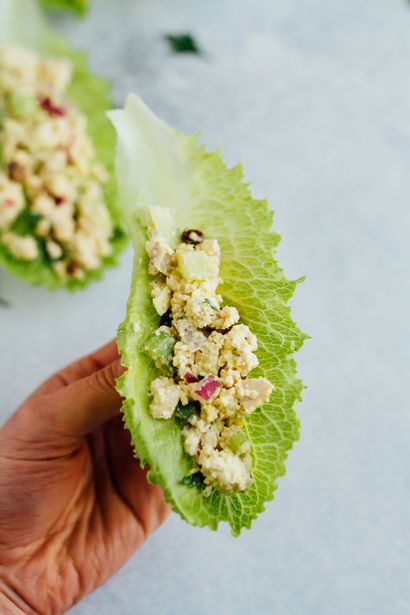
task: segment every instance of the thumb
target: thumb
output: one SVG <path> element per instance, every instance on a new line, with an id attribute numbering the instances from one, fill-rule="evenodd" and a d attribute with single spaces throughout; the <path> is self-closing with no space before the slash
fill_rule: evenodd
<path id="1" fill-rule="evenodd" d="M 92 374 L 54 392 L 28 401 L 15 413 L 1 431 L 1 448 L 7 447 L 8 440 L 15 454 L 19 448 L 24 453 L 24 457 L 31 456 L 40 456 L 45 453 L 52 455 L 52 450 L 59 449 L 73 449 L 82 441 L 83 437 L 97 429 L 119 413 L 121 405 L 121 398 L 115 389 L 115 381 L 124 371 L 119 359 Z"/>
<path id="2" fill-rule="evenodd" d="M 55 430 L 63 435 L 82 437 L 92 432 L 119 413 L 121 405 L 121 399 L 115 388 L 116 379 L 123 373 L 124 369 L 119 359 L 90 375 L 75 382 L 45 398 L 48 407 L 45 418 L 50 420 Z"/>

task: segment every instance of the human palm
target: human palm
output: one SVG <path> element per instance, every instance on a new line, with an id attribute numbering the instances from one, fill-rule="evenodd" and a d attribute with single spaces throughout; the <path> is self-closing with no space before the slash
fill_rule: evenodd
<path id="1" fill-rule="evenodd" d="M 71 606 L 110 577 L 133 553 L 167 516 L 168 510 L 160 489 L 148 483 L 144 472 L 133 455 L 128 433 L 124 430 L 119 412 L 120 400 L 113 386 L 115 379 L 122 371 L 114 343 L 72 365 L 50 379 L 17 411 L 0 431 L 0 608 L 3 603 L 10 613 L 29 613 L 47 615 L 63 613 Z"/>

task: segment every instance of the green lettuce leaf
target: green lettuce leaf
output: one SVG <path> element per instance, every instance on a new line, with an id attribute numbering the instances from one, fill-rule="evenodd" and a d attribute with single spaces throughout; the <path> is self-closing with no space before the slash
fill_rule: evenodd
<path id="1" fill-rule="evenodd" d="M 14 275 L 29 283 L 40 284 L 52 289 L 63 286 L 72 290 L 86 286 L 92 280 L 100 278 L 105 267 L 115 265 L 126 240 L 125 234 L 121 224 L 121 214 L 118 204 L 114 166 L 115 160 L 115 132 L 105 114 L 110 107 L 110 83 L 91 74 L 88 68 L 85 54 L 71 49 L 66 43 L 55 34 L 46 21 L 35 0 L 0 0 L 0 44 L 16 43 L 30 48 L 44 56 L 61 57 L 69 59 L 74 64 L 74 76 L 67 93 L 68 97 L 87 116 L 89 133 L 95 148 L 97 159 L 106 166 L 110 178 L 104 188 L 106 202 L 111 214 L 115 230 L 112 242 L 113 249 L 112 254 L 104 258 L 100 269 L 87 272 L 82 280 L 71 279 L 67 282 L 61 282 L 50 266 L 44 253 L 33 261 L 22 261 L 12 256 L 0 241 L 0 264 L 4 265 Z"/>
<path id="2" fill-rule="evenodd" d="M 67 9 L 81 16 L 85 14 L 88 8 L 88 0 L 41 0 L 41 2 L 44 6 L 48 8 Z"/>
<path id="3" fill-rule="evenodd" d="M 209 153 L 192 137 L 173 130 L 152 113 L 139 98 L 131 94 L 124 109 L 109 114 L 117 130 L 117 173 L 122 207 L 135 248 L 135 262 L 125 321 L 119 327 L 118 341 L 123 363 L 128 369 L 118 381 L 118 390 L 124 398 L 123 408 L 126 426 L 131 433 L 136 456 L 149 467 L 149 480 L 162 486 L 167 499 L 181 516 L 191 524 L 216 529 L 220 521 L 229 522 L 233 535 L 238 535 L 242 527 L 249 528 L 253 519 L 263 510 L 265 502 L 272 499 L 278 477 L 284 475 L 287 453 L 299 436 L 299 424 L 294 408 L 304 386 L 297 377 L 293 354 L 301 347 L 306 336 L 292 321 L 288 304 L 298 282 L 288 280 L 274 259 L 274 251 L 280 237 L 271 230 L 273 216 L 266 201 L 253 199 L 243 176 L 241 165 L 227 168 L 219 151 Z M 246 419 L 245 430 L 251 445 L 254 466 L 252 487 L 245 493 L 225 495 L 215 491 L 208 497 L 184 479 L 191 469 L 191 459 L 184 453 L 178 420 L 155 420 L 150 416 L 148 389 L 156 373 L 154 366 L 141 351 L 144 340 L 159 324 L 150 296 L 150 277 L 147 272 L 146 238 L 138 210 L 148 204 L 174 209 L 179 228 L 200 228 L 210 238 L 218 238 L 222 251 L 221 275 L 224 281 L 220 291 L 227 304 L 237 307 L 244 323 L 248 324 L 259 340 L 259 367 L 253 372 L 255 376 L 266 376 L 276 387 L 270 402 Z"/>

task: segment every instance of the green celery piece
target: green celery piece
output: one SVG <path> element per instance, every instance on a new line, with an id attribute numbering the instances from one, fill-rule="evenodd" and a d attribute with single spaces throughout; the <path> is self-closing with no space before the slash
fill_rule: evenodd
<path id="1" fill-rule="evenodd" d="M 274 259 L 274 252 L 280 237 L 271 230 L 273 215 L 265 201 L 253 199 L 240 167 L 227 168 L 219 152 L 208 152 L 192 137 L 173 130 L 151 112 L 137 96 L 129 95 L 125 109 L 109 113 L 117 131 L 117 173 L 122 208 L 135 248 L 135 262 L 125 321 L 119 327 L 118 340 L 123 364 L 129 369 L 117 382 L 118 391 L 125 399 L 123 406 L 126 425 L 131 433 L 136 456 L 149 467 L 149 480 L 162 486 L 166 497 L 176 511 L 189 523 L 216 529 L 219 522 L 229 522 L 233 535 L 239 535 L 242 528 L 250 528 L 252 520 L 264 510 L 265 502 L 272 499 L 278 478 L 285 474 L 285 462 L 288 452 L 299 437 L 299 423 L 294 408 L 304 386 L 297 376 L 293 355 L 302 345 L 307 336 L 292 321 L 288 304 L 299 280 L 289 281 Z M 247 492 L 228 495 L 214 490 L 207 498 L 198 490 L 189 488 L 183 481 L 193 467 L 190 457 L 184 453 L 180 426 L 177 419 L 159 421 L 152 418 L 149 408 L 149 386 L 158 371 L 140 350 L 142 341 L 159 323 L 150 295 L 150 277 L 147 270 L 148 260 L 144 247 L 146 235 L 139 213 L 148 203 L 174 210 L 179 228 L 200 228 L 208 238 L 217 238 L 222 250 L 221 273 L 223 280 L 220 290 L 226 304 L 237 307 L 243 323 L 248 324 L 259 340 L 259 367 L 254 370 L 255 376 L 265 376 L 277 387 L 269 402 L 245 420 L 243 428 L 249 441 L 254 464 L 252 485 Z M 136 321 L 141 326 L 135 330 Z"/>
<path id="2" fill-rule="evenodd" d="M 228 441 L 228 445 L 231 450 L 235 453 L 247 442 L 247 438 L 243 431 L 237 430 L 231 436 Z"/>
<path id="3" fill-rule="evenodd" d="M 198 280 L 205 280 L 217 277 L 218 273 L 218 267 L 210 259 L 205 252 L 199 251 L 184 251 L 177 253 L 177 261 L 179 270 L 184 279 L 190 282 Z"/>
<path id="4" fill-rule="evenodd" d="M 87 12 L 89 3 L 88 0 L 40 0 L 42 5 L 48 8 L 67 9 L 75 13 L 79 16 L 83 16 Z"/>
<path id="5" fill-rule="evenodd" d="M 173 375 L 173 366 L 172 364 L 174 347 L 176 342 L 175 338 L 164 331 L 160 331 L 158 334 L 152 333 L 143 345 L 143 352 L 154 361 L 155 366 L 163 372 L 164 372 L 168 375 Z"/>
<path id="6" fill-rule="evenodd" d="M 34 110 L 38 109 L 38 106 L 35 100 L 31 97 L 23 95 L 19 93 L 15 93 L 10 97 L 9 104 L 10 108 L 13 114 L 19 118 L 21 118 L 28 114 L 32 114 Z"/>
<path id="7" fill-rule="evenodd" d="M 67 93 L 68 97 L 87 116 L 89 133 L 95 148 L 97 159 L 107 167 L 110 179 L 104 186 L 106 202 L 111 214 L 115 230 L 112 242 L 113 249 L 112 254 L 104 258 L 99 270 L 87 272 L 82 280 L 72 279 L 67 282 L 62 282 L 53 271 L 44 251 L 41 251 L 38 258 L 32 261 L 24 261 L 17 259 L 0 243 L 0 264 L 6 267 L 12 274 L 28 283 L 42 285 L 50 289 L 63 287 L 73 290 L 85 287 L 90 281 L 100 279 L 105 268 L 117 264 L 119 255 L 125 245 L 126 237 L 122 227 L 121 214 L 118 204 L 114 167 L 115 133 L 105 115 L 110 106 L 110 84 L 104 79 L 95 76 L 89 71 L 85 53 L 72 50 L 62 39 L 57 36 L 48 24 L 35 0 L 0 0 L 0 44 L 14 43 L 25 46 L 44 56 L 67 58 L 74 64 L 74 77 Z"/>

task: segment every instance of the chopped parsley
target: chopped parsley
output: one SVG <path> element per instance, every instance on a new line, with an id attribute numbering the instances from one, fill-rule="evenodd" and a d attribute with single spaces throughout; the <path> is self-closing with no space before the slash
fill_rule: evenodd
<path id="1" fill-rule="evenodd" d="M 186 476 L 181 480 L 182 484 L 191 488 L 197 488 L 201 490 L 203 490 L 205 487 L 204 477 L 202 473 L 198 471 L 192 474 Z"/>

